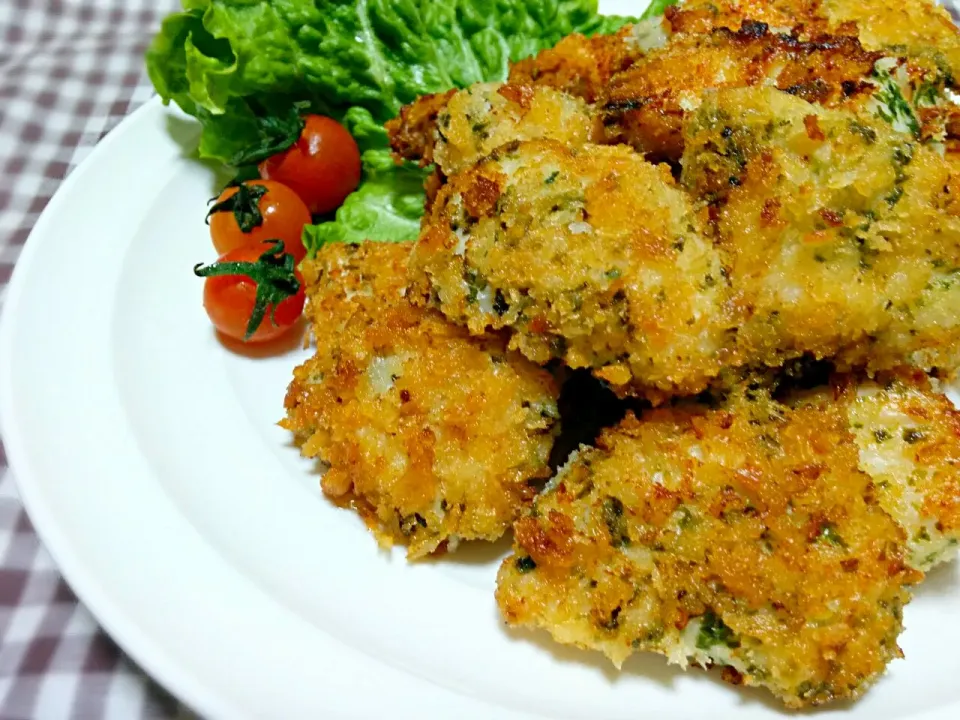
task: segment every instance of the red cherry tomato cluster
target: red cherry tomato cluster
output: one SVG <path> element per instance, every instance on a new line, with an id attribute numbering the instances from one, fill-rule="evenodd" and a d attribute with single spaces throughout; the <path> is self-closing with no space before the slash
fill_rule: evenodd
<path id="1" fill-rule="evenodd" d="M 357 187 L 361 177 L 360 152 L 352 136 L 341 124 L 328 117 L 310 115 L 304 118 L 304 126 L 299 138 L 289 148 L 261 162 L 258 167 L 262 180 L 251 180 L 228 187 L 220 194 L 208 215 L 211 238 L 219 257 L 215 264 L 195 267 L 195 274 L 205 278 L 204 306 L 211 321 L 218 331 L 227 337 L 249 343 L 267 342 L 282 336 L 294 326 L 301 315 L 305 302 L 302 278 L 296 268 L 306 253 L 302 240 L 303 227 L 311 222 L 311 215 L 328 213 L 338 208 Z"/>

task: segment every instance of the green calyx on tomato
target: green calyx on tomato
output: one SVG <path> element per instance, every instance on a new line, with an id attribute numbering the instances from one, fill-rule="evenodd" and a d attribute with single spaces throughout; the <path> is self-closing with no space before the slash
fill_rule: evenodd
<path id="1" fill-rule="evenodd" d="M 260 256 L 256 262 L 218 262 L 205 266 L 202 262 L 194 266 L 194 273 L 199 277 L 232 276 L 246 276 L 256 284 L 256 299 L 246 329 L 244 340 L 249 340 L 261 325 L 268 307 L 272 306 L 271 321 L 276 326 L 276 308 L 285 300 L 296 295 L 302 286 L 295 273 L 295 262 L 292 255 L 283 251 L 283 242 L 279 240 L 266 241 L 271 247 Z"/>
<path id="2" fill-rule="evenodd" d="M 293 103 L 285 112 L 279 114 L 265 113 L 258 113 L 256 117 L 256 125 L 257 141 L 232 156 L 228 163 L 236 167 L 257 164 L 291 147 L 299 138 L 303 130 L 305 122 L 302 113 L 310 107 L 310 103 L 301 101 Z"/>
<path id="3" fill-rule="evenodd" d="M 249 233 L 255 228 L 263 225 L 263 216 L 259 208 L 259 201 L 267 191 L 267 188 L 261 185 L 250 185 L 240 182 L 237 186 L 237 192 L 212 206 L 206 216 L 205 221 L 209 226 L 210 216 L 219 212 L 233 212 L 237 225 L 243 233 Z M 217 199 L 213 197 L 212 202 Z"/>

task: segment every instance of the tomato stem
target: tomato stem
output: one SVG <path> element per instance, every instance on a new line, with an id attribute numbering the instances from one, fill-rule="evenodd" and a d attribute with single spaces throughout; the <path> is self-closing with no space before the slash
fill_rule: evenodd
<path id="1" fill-rule="evenodd" d="M 295 102 L 283 112 L 277 113 L 269 112 L 257 103 L 253 103 L 248 97 L 248 103 L 252 104 L 256 116 L 255 120 L 258 141 L 232 157 L 229 164 L 239 166 L 258 163 L 289 148 L 299 139 L 304 127 L 302 113 L 309 109 L 311 103 L 304 101 Z"/>
<path id="2" fill-rule="evenodd" d="M 207 277 L 232 275 L 248 277 L 257 285 L 254 306 L 245 332 L 244 341 L 248 341 L 260 326 L 265 316 L 267 308 L 272 306 L 270 320 L 274 326 L 278 327 L 275 316 L 278 305 L 285 300 L 297 294 L 300 289 L 300 283 L 295 273 L 295 261 L 292 255 L 283 251 L 284 244 L 281 240 L 272 239 L 264 242 L 271 247 L 261 255 L 256 262 L 218 262 L 205 266 L 202 262 L 194 266 L 194 273 L 199 277 Z"/>
<path id="3" fill-rule="evenodd" d="M 243 233 L 249 233 L 254 229 L 262 225 L 264 220 L 259 208 L 259 202 L 268 189 L 262 185 L 248 185 L 240 182 L 237 186 L 237 191 L 229 197 L 211 207 L 205 219 L 208 225 L 211 214 L 222 212 L 232 212 L 238 226 Z"/>

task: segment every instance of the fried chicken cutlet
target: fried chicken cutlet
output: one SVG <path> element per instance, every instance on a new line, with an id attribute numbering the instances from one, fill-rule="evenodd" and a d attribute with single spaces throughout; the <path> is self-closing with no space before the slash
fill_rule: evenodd
<path id="1" fill-rule="evenodd" d="M 497 601 L 508 624 L 549 630 L 555 641 L 604 652 L 618 667 L 632 653 L 647 651 L 665 655 L 671 664 L 722 665 L 728 682 L 765 687 L 792 708 L 859 696 L 901 652 L 896 644 L 911 588 L 922 579 L 929 545 L 917 528 L 938 525 L 952 545 L 960 536 L 954 519 L 960 506 L 958 414 L 920 379 L 908 374 L 862 384 L 839 376 L 829 390 L 775 400 L 757 384 L 745 383 L 715 407 L 683 405 L 629 417 L 601 437 L 597 446 L 576 452 L 515 525 L 515 553 L 504 561 L 498 576 Z M 920 423 L 927 429 L 928 450 L 891 445 L 884 462 L 877 462 L 870 448 L 857 443 L 864 427 L 885 427 L 892 421 L 901 434 Z M 898 504 L 897 496 L 910 495 L 925 516 L 922 521 Z M 905 403 L 911 408 L 909 421 L 899 425 Z"/>
<path id="2" fill-rule="evenodd" d="M 720 248 L 727 259 L 739 326 L 732 365 L 760 363 L 773 367 L 804 353 L 834 358 L 842 369 L 865 367 L 875 371 L 907 364 L 923 369 L 956 367 L 960 361 L 960 223 L 957 211 L 958 179 L 952 165 L 933 150 L 892 129 L 886 122 L 820 107 L 769 87 L 723 90 L 706 97 L 702 108 L 687 120 L 682 182 L 693 194 L 711 205 Z"/>
<path id="3" fill-rule="evenodd" d="M 945 8 L 929 0 L 899 0 L 895 3 L 884 0 L 686 0 L 677 7 L 667 9 L 665 16 L 667 32 L 707 32 L 712 28 L 723 27 L 733 30 L 739 28 L 744 20 L 762 22 L 780 30 L 799 28 L 801 34 L 807 38 L 819 34 L 837 34 L 857 36 L 865 49 L 930 60 L 954 78 L 960 77 L 960 33 Z"/>
<path id="4" fill-rule="evenodd" d="M 424 165 L 435 163 L 445 177 L 465 170 L 497 148 L 511 141 L 549 139 L 578 146 L 600 137 L 600 127 L 584 101 L 550 87 L 513 84 L 484 83 L 438 96 L 428 96 L 403 110 L 400 116 L 387 124 L 395 152 L 405 159 L 418 161 Z"/>
<path id="5" fill-rule="evenodd" d="M 947 96 L 955 78 L 946 61 L 927 46 L 918 50 L 912 45 L 875 42 L 870 34 L 862 45 L 854 22 L 832 22 L 817 13 L 824 8 L 812 3 L 796 3 L 796 15 L 791 17 L 789 3 L 759 4 L 746 1 L 724 11 L 724 3 L 699 10 L 671 9 L 664 20 L 671 36 L 668 44 L 647 54 L 613 76 L 597 106 L 603 118 L 608 143 L 625 142 L 659 160 L 677 160 L 683 151 L 682 124 L 687 113 L 696 110 L 706 90 L 753 86 L 772 86 L 824 106 L 869 111 L 923 140 L 942 143 L 958 124 L 956 106 Z"/>
<path id="6" fill-rule="evenodd" d="M 942 562 L 953 559 L 960 536 L 960 413 L 947 397 L 936 391 L 923 373 L 902 371 L 880 375 L 875 382 L 854 382 L 847 376 L 829 392 L 821 390 L 803 395 L 801 401 L 824 409 L 836 403 L 844 410 L 858 449 L 860 469 L 871 477 L 878 501 L 884 509 L 907 532 L 908 561 L 913 567 L 925 571 Z"/>
<path id="7" fill-rule="evenodd" d="M 843 52 L 829 52 L 818 67 L 815 54 L 799 63 L 809 65 L 813 76 L 806 82 L 791 87 L 776 76 L 776 86 L 797 92 L 803 98 L 820 102 L 819 96 L 825 93 L 829 105 L 837 105 L 830 83 L 839 80 L 844 93 L 852 96 L 841 104 L 849 108 L 864 107 L 894 124 L 900 131 L 911 132 L 927 143 L 946 144 L 954 154 L 960 149 L 960 115 L 956 101 L 957 79 L 960 74 L 960 32 L 944 8 L 926 0 L 909 0 L 893 3 L 882 0 L 726 0 L 701 2 L 693 0 L 666 10 L 664 30 L 680 44 L 721 31 L 732 33 L 763 23 L 784 42 L 797 48 L 855 44 L 870 55 L 882 57 L 871 73 L 859 78 L 848 72 L 857 68 L 843 60 Z M 714 83 L 714 87 L 735 85 L 724 76 L 725 83 Z M 781 74 L 781 68 L 775 64 L 771 70 Z M 839 68 L 832 65 L 839 58 Z"/>
<path id="8" fill-rule="evenodd" d="M 807 41 L 771 32 L 765 24 L 746 21 L 735 31 L 720 27 L 705 34 L 674 36 L 668 45 L 652 52 L 612 79 L 598 108 L 605 130 L 605 143 L 626 143 L 655 159 L 677 161 L 683 152 L 682 126 L 685 116 L 699 106 L 705 91 L 718 88 L 772 85 L 808 100 L 829 106 L 862 104 L 877 87 L 867 81 L 882 54 L 864 51 L 855 37 L 823 36 Z"/>
<path id="9" fill-rule="evenodd" d="M 705 235 L 686 194 L 678 187 L 666 166 L 654 166 L 627 147 L 586 146 L 575 148 L 545 140 L 509 144 L 466 172 L 453 176 L 439 194 L 424 224 L 411 260 L 411 272 L 419 298 L 478 335 L 488 328 L 510 330 L 510 345 L 538 364 L 557 358 L 572 368 L 588 367 L 621 391 L 635 380 L 648 391 L 693 393 L 701 391 L 722 365 L 729 326 L 725 309 L 728 287 L 721 258 Z"/>
<path id="10" fill-rule="evenodd" d="M 510 142 L 543 139 L 549 139 L 569 145 L 580 146 L 600 137 L 600 128 L 583 100 L 547 87 L 489 83 L 471 86 L 452 95 L 437 117 L 437 140 L 433 152 L 434 161 L 445 175 L 449 176 L 467 169 L 499 147 Z"/>
<path id="11" fill-rule="evenodd" d="M 482 334 L 486 327 L 511 329 L 511 345 L 539 364 L 556 357 L 572 367 L 589 367 L 623 394 L 697 393 L 727 366 L 777 366 L 807 353 L 819 358 L 836 358 L 842 369 L 868 367 L 871 371 L 909 365 L 924 369 L 957 367 L 960 357 L 960 228 L 957 169 L 936 151 L 879 119 L 843 110 L 831 110 L 769 87 L 711 91 L 686 122 L 681 192 L 663 165 L 659 169 L 625 147 L 569 146 L 547 141 L 508 144 L 471 169 L 451 177 L 425 220 L 412 265 L 418 291 L 452 320 Z M 705 226 L 694 208 L 703 205 L 712 221 Z M 712 227 L 717 247 L 706 237 Z"/>
<path id="12" fill-rule="evenodd" d="M 605 97 L 607 87 L 613 77 L 630 67 L 648 52 L 665 45 L 668 39 L 663 18 L 654 18 L 623 27 L 613 35 L 599 35 L 588 38 L 578 34 L 568 35 L 552 48 L 547 48 L 536 55 L 512 64 L 508 82 L 529 85 L 548 86 L 580 98 L 591 104 Z"/>
<path id="13" fill-rule="evenodd" d="M 308 310 L 317 347 L 316 355 L 296 369 L 285 400 L 287 416 L 280 424 L 294 434 L 305 456 L 319 458 L 329 466 L 321 481 L 325 495 L 360 512 L 382 545 L 408 544 L 408 558 L 420 558 L 441 548 L 454 549 L 459 540 L 500 538 L 549 473 L 548 458 L 558 428 L 557 388 L 551 375 L 507 348 L 503 339 L 494 336 L 472 337 L 433 310 L 414 307 L 406 298 L 406 267 L 411 245 L 369 242 L 359 245 L 329 243 L 301 266 L 308 289 Z"/>

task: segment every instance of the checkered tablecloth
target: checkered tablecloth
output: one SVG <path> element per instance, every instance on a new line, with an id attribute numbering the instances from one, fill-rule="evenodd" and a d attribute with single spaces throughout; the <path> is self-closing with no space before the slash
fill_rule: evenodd
<path id="1" fill-rule="evenodd" d="M 22 247 L 34 223 L 63 178 L 83 160 L 97 142 L 123 118 L 153 94 L 143 71 L 142 55 L 162 16 L 180 7 L 178 0 L 0 0 L 0 302 Z M 20 503 L 0 443 L 0 720 L 56 720 L 68 718 L 125 720 L 188 717 L 187 711 L 139 670 L 99 628 L 93 617 L 76 599 L 40 543 Z"/>

